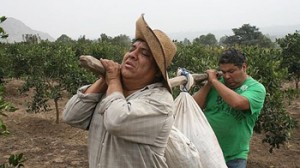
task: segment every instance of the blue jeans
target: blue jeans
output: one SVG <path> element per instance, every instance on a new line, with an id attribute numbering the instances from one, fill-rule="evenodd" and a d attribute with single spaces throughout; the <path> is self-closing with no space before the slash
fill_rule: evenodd
<path id="1" fill-rule="evenodd" d="M 228 167 L 229 168 L 246 168 L 247 162 L 247 160 L 243 159 L 237 159 L 233 160 L 226 162 L 226 164 Z"/>

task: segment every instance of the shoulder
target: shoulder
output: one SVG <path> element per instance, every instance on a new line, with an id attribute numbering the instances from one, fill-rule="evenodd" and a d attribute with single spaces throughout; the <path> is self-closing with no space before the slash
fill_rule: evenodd
<path id="1" fill-rule="evenodd" d="M 158 100 L 168 100 L 173 101 L 173 99 L 172 95 L 168 90 L 168 89 L 161 84 L 159 83 L 155 83 L 150 85 L 144 90 L 145 94 L 149 96 L 154 97 Z"/>
<path id="2" fill-rule="evenodd" d="M 265 90 L 265 89 L 264 85 L 255 79 L 251 77 L 248 77 L 246 81 L 245 82 L 245 86 L 246 84 L 249 88 L 250 87 L 263 90 L 264 92 Z"/>
<path id="3" fill-rule="evenodd" d="M 152 85 L 143 89 L 138 95 L 138 101 L 142 101 L 143 103 L 153 105 L 153 107 L 161 112 L 166 114 L 168 113 L 172 113 L 174 109 L 175 105 L 174 104 L 174 99 L 172 95 L 168 90 L 167 88 L 161 85 L 153 85 L 152 83 Z"/>
<path id="4" fill-rule="evenodd" d="M 248 77 L 246 81 L 244 83 L 239 89 L 239 92 L 243 95 L 247 97 L 256 97 L 261 99 L 266 96 L 266 90 L 262 83 L 259 82 L 251 77 Z"/>

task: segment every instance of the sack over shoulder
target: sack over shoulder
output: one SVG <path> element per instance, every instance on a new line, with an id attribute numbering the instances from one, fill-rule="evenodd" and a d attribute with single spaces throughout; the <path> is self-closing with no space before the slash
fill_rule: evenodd
<path id="1" fill-rule="evenodd" d="M 206 168 L 227 168 L 223 153 L 216 137 L 210 125 L 202 111 L 192 96 L 187 92 L 181 92 L 175 100 L 176 111 L 175 112 L 175 121 L 174 126 L 188 138 L 195 146 L 198 150 L 202 166 Z"/>

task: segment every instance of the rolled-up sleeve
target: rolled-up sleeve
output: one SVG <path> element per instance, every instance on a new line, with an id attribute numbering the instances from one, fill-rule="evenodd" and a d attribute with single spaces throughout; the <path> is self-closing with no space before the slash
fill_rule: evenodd
<path id="1" fill-rule="evenodd" d="M 93 113 L 97 104 L 100 100 L 103 95 L 104 94 L 86 94 L 82 93 L 90 86 L 88 85 L 89 86 L 84 86 L 79 89 L 78 88 L 77 94 L 73 95 L 73 97 L 69 100 L 65 106 L 63 113 L 63 118 L 64 122 L 68 123 L 69 125 L 83 129 L 88 129 Z"/>

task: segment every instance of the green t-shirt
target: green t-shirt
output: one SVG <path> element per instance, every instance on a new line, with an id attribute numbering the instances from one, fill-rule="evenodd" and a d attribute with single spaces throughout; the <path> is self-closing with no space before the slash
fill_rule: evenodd
<path id="1" fill-rule="evenodd" d="M 253 133 L 253 128 L 263 106 L 266 94 L 265 88 L 262 84 L 255 80 L 251 77 L 248 77 L 242 85 L 238 88 L 234 89 L 235 92 L 245 97 L 249 100 L 250 104 L 250 110 L 236 110 L 230 107 L 219 95 L 213 86 L 212 88 L 207 96 L 206 108 L 204 109 L 204 113 L 208 120 L 216 135 L 223 152 L 226 162 L 235 159 L 247 159 L 248 154 L 249 152 L 250 140 Z M 220 81 L 224 83 L 223 77 Z"/>

